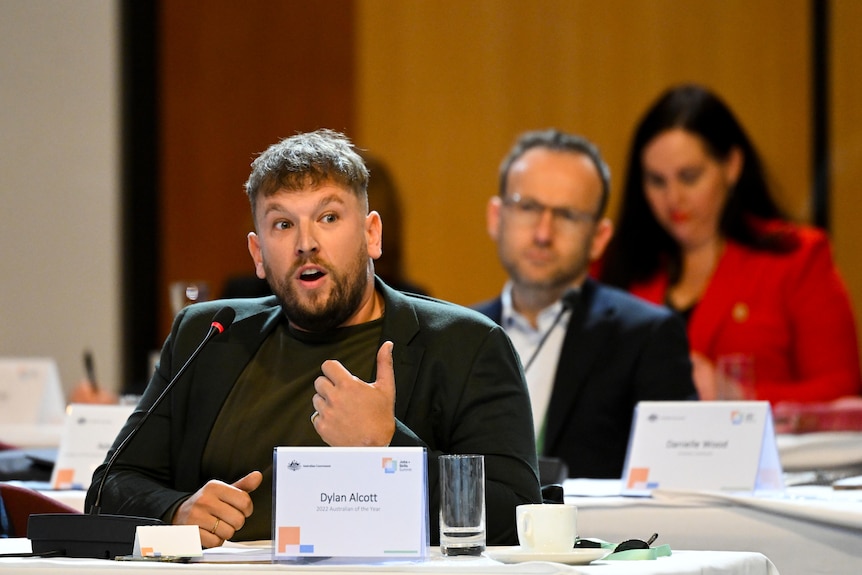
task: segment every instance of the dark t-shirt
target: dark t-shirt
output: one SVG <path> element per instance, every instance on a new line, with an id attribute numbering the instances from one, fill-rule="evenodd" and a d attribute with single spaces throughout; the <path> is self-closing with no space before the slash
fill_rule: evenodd
<path id="1" fill-rule="evenodd" d="M 204 476 L 232 483 L 255 469 L 261 471 L 264 477 L 261 486 L 251 494 L 255 511 L 233 540 L 254 540 L 271 539 L 272 483 L 273 448 L 277 446 L 325 446 L 310 422 L 315 379 L 322 374 L 321 365 L 326 359 L 338 359 L 354 376 L 370 382 L 376 366 L 376 355 L 382 328 L 382 318 L 364 324 L 341 328 L 325 333 L 309 333 L 292 328 L 285 319 L 268 337 L 235 383 L 215 422 L 202 458 L 202 472 Z"/>

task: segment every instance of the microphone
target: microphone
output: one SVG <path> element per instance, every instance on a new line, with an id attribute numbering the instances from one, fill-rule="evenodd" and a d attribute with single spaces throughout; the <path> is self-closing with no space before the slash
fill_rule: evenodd
<path id="1" fill-rule="evenodd" d="M 542 336 L 541 340 L 527 362 L 524 367 L 525 374 L 529 368 L 537 357 L 550 334 L 559 322 L 565 312 L 574 309 L 579 297 L 579 290 L 573 288 L 569 288 L 564 293 L 561 298 L 562 307 L 551 325 Z"/>
<path id="2" fill-rule="evenodd" d="M 137 526 L 164 525 L 161 520 L 154 518 L 114 515 L 99 515 L 102 492 L 111 469 L 118 457 L 171 390 L 186 370 L 212 338 L 226 330 L 235 319 L 235 309 L 226 306 L 220 309 L 214 316 L 207 334 L 150 407 L 119 445 L 107 462 L 100 480 L 93 505 L 88 514 L 32 514 L 28 521 L 28 534 L 34 555 L 47 554 L 58 556 L 111 559 L 117 556 L 132 555 Z"/>

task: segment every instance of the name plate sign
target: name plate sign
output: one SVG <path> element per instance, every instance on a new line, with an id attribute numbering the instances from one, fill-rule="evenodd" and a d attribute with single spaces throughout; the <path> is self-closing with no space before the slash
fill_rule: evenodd
<path id="1" fill-rule="evenodd" d="M 56 490 L 67 489 L 87 489 L 90 485 L 94 470 L 104 461 L 106 454 L 128 418 L 135 408 L 131 405 L 71 404 L 67 409 L 64 426 L 56 462 L 53 468 L 51 480 L 52 488 Z"/>
<path id="2" fill-rule="evenodd" d="M 746 492 L 783 489 L 782 471 L 777 448 L 771 411 L 769 402 L 755 401 L 687 401 L 681 402 L 662 401 L 658 402 L 641 402 L 637 405 L 623 474 L 623 494 L 647 495 L 654 489 L 689 489 Z"/>
<path id="3" fill-rule="evenodd" d="M 429 541 L 428 529 L 427 470 L 425 450 L 420 447 L 393 448 L 277 447 L 274 451 L 273 535 L 275 560 L 293 560 L 306 557 L 377 558 L 423 558 L 427 557 Z"/>
<path id="4" fill-rule="evenodd" d="M 25 358 L 3 357 L 0 361 L 0 425 L 19 424 L 33 425 L 38 424 L 62 424 L 64 415 L 65 401 L 56 362 L 50 358 Z"/>
<path id="5" fill-rule="evenodd" d="M 203 556 L 199 528 L 195 525 L 162 525 L 158 526 L 137 526 L 132 557 L 164 558 L 177 557 L 199 557 Z"/>

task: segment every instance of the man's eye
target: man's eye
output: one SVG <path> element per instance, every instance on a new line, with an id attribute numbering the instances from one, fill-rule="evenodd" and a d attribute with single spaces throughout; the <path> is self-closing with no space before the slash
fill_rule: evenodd
<path id="1" fill-rule="evenodd" d="M 536 213 L 540 213 L 544 211 L 544 207 L 536 202 L 522 202 L 518 205 L 523 212 L 534 214 Z"/>
<path id="2" fill-rule="evenodd" d="M 321 219 L 322 222 L 327 223 L 333 223 L 337 221 L 338 217 L 334 214 L 325 214 Z"/>
<path id="3" fill-rule="evenodd" d="M 291 228 L 293 226 L 292 222 L 283 220 L 276 221 L 274 227 L 279 230 L 283 230 Z"/>
<path id="4" fill-rule="evenodd" d="M 585 214 L 568 209 L 558 209 L 555 213 L 558 217 L 567 221 L 574 223 L 580 222 L 580 221 L 588 218 L 589 217 Z"/>

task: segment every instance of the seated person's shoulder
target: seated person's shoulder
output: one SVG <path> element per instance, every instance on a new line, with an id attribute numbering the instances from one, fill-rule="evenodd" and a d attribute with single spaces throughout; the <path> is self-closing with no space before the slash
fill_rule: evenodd
<path id="1" fill-rule="evenodd" d="M 820 252 L 823 250 L 827 250 L 831 252 L 831 245 L 828 235 L 821 229 L 810 226 L 801 226 L 797 225 L 792 228 L 798 243 L 797 250 L 806 253 L 811 253 Z"/>
<path id="2" fill-rule="evenodd" d="M 400 294 L 414 307 L 418 318 L 421 323 L 441 328 L 452 327 L 468 328 L 473 327 L 485 330 L 498 327 L 497 324 L 471 307 L 467 307 L 451 302 L 423 295 L 407 293 Z"/>
<path id="3" fill-rule="evenodd" d="M 825 250 L 830 250 L 830 241 L 826 232 L 813 226 L 800 224 L 779 220 L 761 221 L 756 224 L 767 245 L 773 249 L 765 250 L 775 256 L 782 257 L 787 256 L 804 259 L 812 254 L 821 252 Z"/>
<path id="4" fill-rule="evenodd" d="M 620 314 L 628 319 L 637 320 L 661 320 L 676 317 L 675 313 L 665 306 L 648 301 L 619 288 L 595 282 L 597 296 L 612 304 L 619 310 Z"/>
<path id="5" fill-rule="evenodd" d="M 235 312 L 234 322 L 272 309 L 279 306 L 276 296 L 266 296 L 265 297 L 226 299 L 213 300 L 189 305 L 180 312 L 176 319 L 184 327 L 199 324 L 209 324 L 217 312 L 225 307 L 231 307 Z"/>
<path id="6" fill-rule="evenodd" d="M 468 307 L 471 309 L 479 312 L 483 315 L 491 317 L 500 315 L 502 311 L 502 306 L 501 299 L 499 297 L 487 300 L 486 300 L 472 304 Z"/>

